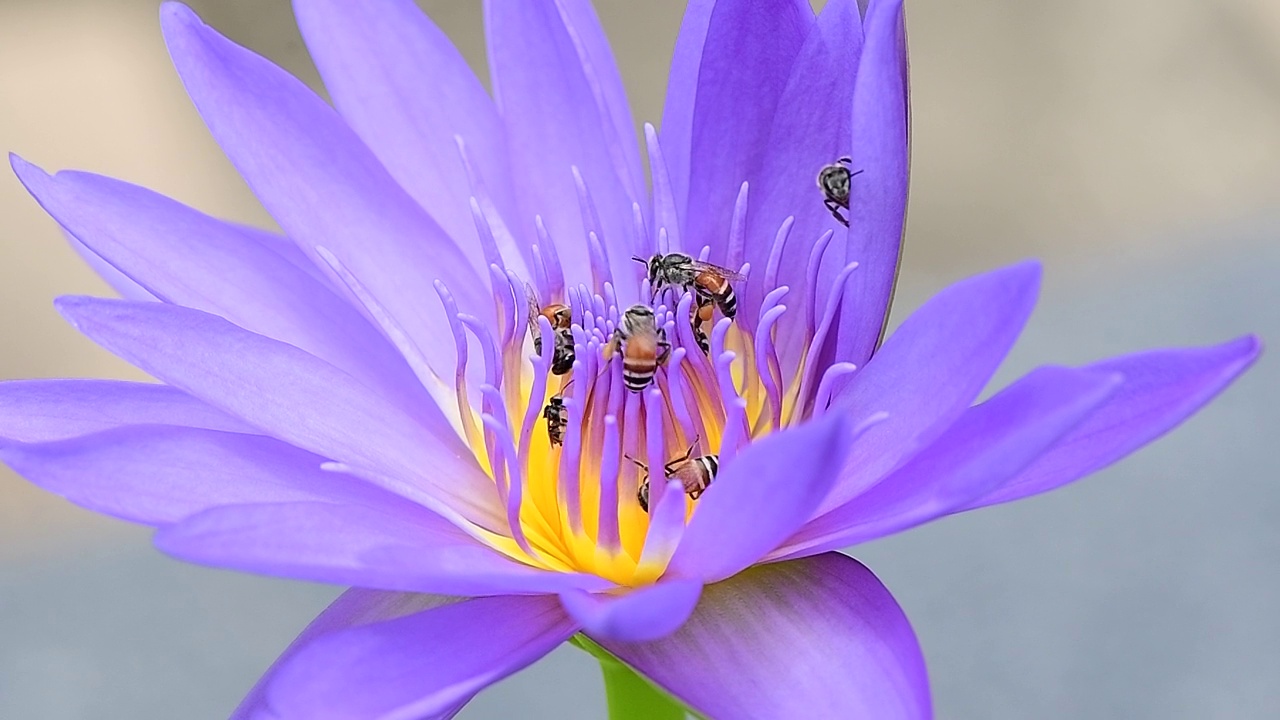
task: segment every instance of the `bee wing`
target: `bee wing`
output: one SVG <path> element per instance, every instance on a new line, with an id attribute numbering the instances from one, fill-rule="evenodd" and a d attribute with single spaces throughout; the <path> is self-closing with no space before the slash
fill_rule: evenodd
<path id="1" fill-rule="evenodd" d="M 540 305 L 535 291 L 530 284 L 526 283 L 525 287 L 527 306 L 529 331 L 536 337 L 539 333 L 537 319 L 540 313 Z"/>
<path id="2" fill-rule="evenodd" d="M 710 272 L 721 276 L 727 280 L 738 282 L 742 281 L 746 279 L 745 275 L 735 271 L 719 266 L 713 264 L 694 260 L 692 266 L 696 272 Z"/>

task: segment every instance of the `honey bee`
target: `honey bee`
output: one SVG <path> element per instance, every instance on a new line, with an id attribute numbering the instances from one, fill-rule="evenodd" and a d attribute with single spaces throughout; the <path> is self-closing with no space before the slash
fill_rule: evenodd
<path id="1" fill-rule="evenodd" d="M 664 467 L 665 480 L 680 480 L 685 491 L 691 499 L 697 500 L 711 483 L 718 471 L 718 455 L 705 455 L 695 458 L 691 457 L 695 445 L 691 445 L 683 456 L 667 463 Z M 644 472 L 637 494 L 637 500 L 644 511 L 649 513 L 649 479 L 647 466 L 639 461 L 628 456 Z"/>
<path id="2" fill-rule="evenodd" d="M 610 355 L 620 351 L 623 358 L 623 377 L 627 388 L 633 392 L 641 392 L 652 382 L 658 366 L 665 364 L 670 354 L 671 347 L 665 336 L 665 331 L 657 327 L 653 309 L 641 304 L 636 304 L 627 309 L 621 319 L 619 326 L 613 333 L 608 349 Z"/>
<path id="3" fill-rule="evenodd" d="M 539 316 L 545 317 L 552 327 L 554 334 L 554 344 L 551 370 L 554 375 L 564 375 L 571 370 L 575 357 L 574 342 L 571 329 L 572 321 L 572 311 L 568 305 L 557 303 L 541 306 L 532 287 L 526 284 L 526 294 L 528 306 L 528 327 L 536 353 L 541 357 L 543 350 L 543 344 L 541 334 L 537 320 Z"/>
<path id="4" fill-rule="evenodd" d="M 551 397 L 544 409 L 542 415 L 546 422 L 548 435 L 550 443 L 554 446 L 563 444 L 565 426 L 568 422 L 568 409 L 564 405 L 563 391 Z"/>
<path id="5" fill-rule="evenodd" d="M 731 319 L 736 316 L 737 300 L 731 281 L 740 281 L 746 278 L 741 274 L 722 267 L 696 260 L 684 253 L 654 254 L 648 261 L 638 257 L 631 258 L 646 265 L 649 281 L 655 290 L 670 286 L 686 289 L 693 288 L 700 304 L 713 301 L 725 316 Z"/>
<path id="6" fill-rule="evenodd" d="M 710 355 L 710 342 L 707 328 L 711 323 L 715 306 L 714 302 L 700 299 L 698 303 L 692 308 L 690 320 L 694 339 L 698 346 L 705 355 Z"/>
<path id="7" fill-rule="evenodd" d="M 849 210 L 850 182 L 852 177 L 861 174 L 863 170 L 851 171 L 852 158 L 848 157 L 840 157 L 836 163 L 826 165 L 820 169 L 817 179 L 817 184 L 824 194 L 824 204 L 836 220 L 846 227 L 850 224 L 848 219 L 840 213 L 840 209 Z"/>

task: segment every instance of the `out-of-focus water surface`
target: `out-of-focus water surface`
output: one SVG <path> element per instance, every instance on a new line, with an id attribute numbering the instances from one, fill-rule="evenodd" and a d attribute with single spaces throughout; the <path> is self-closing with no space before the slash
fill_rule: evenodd
<path id="1" fill-rule="evenodd" d="M 1046 284 L 1039 311 L 1000 377 L 1004 381 L 1041 362 L 1077 363 L 1152 346 L 1216 342 L 1249 330 L 1280 338 L 1280 8 L 1268 0 L 1086 0 L 1076 3 L 909 1 L 915 122 L 910 236 L 896 319 L 954 278 L 1034 254 L 1047 260 Z M 939 717 L 1027 718 L 1264 718 L 1280 704 L 1280 481 L 1272 445 L 1280 427 L 1280 373 L 1268 358 L 1200 416 L 1145 452 L 1083 483 L 1036 499 L 948 519 L 853 551 L 889 585 L 912 618 L 928 657 Z M 35 490 L 6 470 L 0 472 L 0 718 L 214 718 L 226 715 L 260 671 L 337 589 L 208 570 L 171 561 L 150 548 L 145 530 L 95 516 Z M 147 185 L 216 215 L 270 224 L 205 132 L 168 64 L 151 0 L 0 0 L 0 146 L 48 168 L 86 168 Z M 11 176 L 0 185 L 0 377 L 139 376 L 71 331 L 51 309 L 54 295 L 105 292 Z M 594 718 L 603 715 L 603 693 L 590 660 L 565 649 L 477 698 L 463 718 Z M 682 2 L 599 2 L 639 118 L 656 121 Z M 285 1 L 206 0 L 193 3 L 207 21 L 317 84 Z M 481 30 L 476 2 L 423 2 L 482 69 Z"/>

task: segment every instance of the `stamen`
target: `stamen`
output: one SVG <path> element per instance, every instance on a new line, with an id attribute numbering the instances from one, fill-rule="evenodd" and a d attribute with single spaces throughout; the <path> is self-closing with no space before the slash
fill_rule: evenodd
<path id="1" fill-rule="evenodd" d="M 665 228 L 660 228 L 658 232 L 657 244 L 659 253 L 664 254 L 669 254 L 672 250 L 672 245 L 670 241 L 669 234 Z"/>
<path id="2" fill-rule="evenodd" d="M 739 266 L 743 261 L 745 250 L 746 222 L 748 203 L 748 192 L 749 186 L 748 182 L 743 182 L 736 198 L 731 220 L 725 259 L 725 266 L 731 268 Z"/>
<path id="3" fill-rule="evenodd" d="M 461 313 L 456 316 L 466 329 L 470 331 L 482 347 L 484 354 L 485 383 L 497 387 L 501 385 L 503 378 L 502 367 L 494 340 L 486 324 L 470 314 Z M 485 410 L 489 412 L 496 412 L 493 410 Z"/>
<path id="4" fill-rule="evenodd" d="M 511 479 L 506 499 L 507 519 L 511 529 L 512 537 L 520 548 L 531 558 L 537 557 L 526 536 L 520 516 L 522 506 L 523 484 L 518 466 L 506 459 L 514 457 L 515 450 L 509 430 L 492 416 L 487 414 L 482 416 L 482 421 L 498 439 L 497 459 L 494 463 L 495 467 L 505 463 Z"/>
<path id="5" fill-rule="evenodd" d="M 466 372 L 468 361 L 468 345 L 465 332 L 461 323 L 456 302 L 442 281 L 434 280 L 433 285 L 445 309 L 445 316 L 454 339 L 456 360 L 455 371 L 455 394 L 460 421 L 469 446 L 473 448 L 482 447 L 481 433 L 476 425 L 468 397 Z"/>
<path id="6" fill-rule="evenodd" d="M 806 284 L 803 291 L 810 301 L 805 304 L 805 325 L 807 337 L 812 337 L 815 331 L 815 319 L 818 301 L 817 280 L 823 259 L 834 235 L 833 230 L 827 230 L 821 235 L 811 251 L 806 271 Z"/>
<path id="7" fill-rule="evenodd" d="M 604 418 L 598 521 L 597 546 L 609 554 L 615 554 L 621 550 L 618 520 L 619 499 L 618 484 L 620 454 L 619 445 L 619 432 L 616 416 L 611 413 Z"/>
<path id="8" fill-rule="evenodd" d="M 455 141 L 471 192 L 472 202 L 480 212 L 497 252 L 497 264 L 517 270 L 524 274 L 526 259 L 520 249 L 520 245 L 502 219 L 502 214 L 497 208 L 470 159 L 462 136 L 454 135 Z M 487 264 L 495 262 L 486 249 L 485 256 Z M 481 242 L 485 242 L 482 235 Z"/>
<path id="9" fill-rule="evenodd" d="M 699 423 L 694 421 L 699 415 L 695 406 L 690 405 L 683 390 L 685 375 L 681 370 L 687 352 L 685 347 L 677 347 L 668 362 L 666 391 L 670 398 L 669 405 L 679 423 L 685 439 L 690 440 L 699 434 Z"/>
<path id="10" fill-rule="evenodd" d="M 832 365 L 825 370 L 819 383 L 818 389 L 815 395 L 815 400 L 812 411 L 812 417 L 817 418 L 823 416 L 830 402 L 832 393 L 837 381 L 852 374 L 858 369 L 857 365 L 847 362 L 839 362 Z"/>
<path id="11" fill-rule="evenodd" d="M 795 221 L 794 216 L 789 216 L 784 220 L 775 236 L 767 263 L 764 279 L 763 287 L 778 287 L 778 275 L 784 250 Z"/>
<path id="12" fill-rule="evenodd" d="M 656 246 L 656 236 L 649 234 L 642 209 L 638 202 L 633 202 L 632 207 L 633 231 L 635 236 L 633 240 L 633 254 L 642 257 L 648 257 L 654 250 Z"/>
<path id="13" fill-rule="evenodd" d="M 505 348 L 511 344 L 517 333 L 517 329 L 520 325 L 518 318 L 519 309 L 518 300 L 523 295 L 516 295 L 504 270 L 495 263 L 489 266 L 492 291 L 499 302 L 500 306 L 498 310 L 499 328 L 501 334 L 498 342 L 499 346 Z"/>
<path id="14" fill-rule="evenodd" d="M 483 254 L 488 265 L 502 267 L 502 259 L 495 240 L 492 230 L 475 197 L 469 198 L 469 204 L 474 223 L 476 227 Z"/>
<path id="15" fill-rule="evenodd" d="M 604 283 L 611 283 L 613 279 L 607 252 L 595 231 L 587 233 L 588 244 L 592 274 L 597 289 L 601 288 Z"/>
<path id="16" fill-rule="evenodd" d="M 660 476 L 650 476 L 650 519 L 644 545 L 638 565 L 637 582 L 651 582 L 659 577 L 666 568 L 685 530 L 686 504 L 682 483 L 676 479 L 665 483 Z"/>
<path id="17" fill-rule="evenodd" d="M 572 398 L 565 398 L 565 404 L 575 421 L 571 421 L 567 426 L 559 464 L 559 494 L 563 502 L 564 513 L 567 517 L 573 535 L 581 535 L 583 529 L 582 524 L 579 479 L 581 466 L 582 434 L 586 423 L 590 380 L 574 383 L 574 392 Z M 586 355 L 584 346 L 580 344 L 575 346 L 577 357 L 573 364 L 573 377 L 588 379 L 593 359 Z"/>
<path id="18" fill-rule="evenodd" d="M 645 123 L 644 130 L 648 154 L 652 188 L 654 226 L 666 229 L 669 235 L 669 241 L 679 247 L 678 233 L 679 223 L 675 200 L 668 169 L 660 146 L 658 134 L 651 123 Z"/>
<path id="19" fill-rule="evenodd" d="M 773 327 L 786 311 L 787 306 L 774 304 L 787 292 L 785 285 L 766 296 L 757 332 L 754 337 L 756 358 L 761 380 L 766 392 L 768 416 L 774 430 L 780 429 L 782 420 L 781 372 L 773 337 Z M 753 433 L 758 433 L 762 428 L 758 426 Z M 762 412 L 761 419 L 765 418 Z"/>
<path id="20" fill-rule="evenodd" d="M 646 463 L 649 468 L 662 468 L 666 461 L 665 448 L 665 435 L 663 429 L 663 421 L 665 417 L 662 394 L 656 389 L 651 388 L 645 392 L 644 402 L 645 414 Z M 665 488 L 665 482 L 650 480 L 649 499 L 651 509 L 660 504 L 662 495 Z M 680 354 L 682 359 L 683 348 L 674 352 L 671 361 L 673 366 L 679 364 L 674 355 Z M 675 397 L 671 404 L 675 406 Z"/>
<path id="21" fill-rule="evenodd" d="M 802 412 L 807 406 L 807 400 L 811 399 L 806 393 L 812 382 L 819 355 L 824 347 L 828 332 L 840 305 L 850 274 L 858 268 L 858 263 L 852 262 L 845 266 L 837 277 L 830 290 L 820 326 L 812 339 L 804 359 L 803 372 L 796 400 L 795 411 Z"/>
<path id="22" fill-rule="evenodd" d="M 535 226 L 538 239 L 538 246 L 542 254 L 548 281 L 549 298 L 562 297 L 566 287 L 566 283 L 556 247 L 546 228 L 541 215 L 535 215 Z"/>
<path id="23" fill-rule="evenodd" d="M 554 331 L 549 321 L 541 315 L 536 318 L 544 352 L 540 355 L 534 354 L 529 357 L 534 367 L 533 376 L 533 386 L 523 419 L 520 442 L 519 459 L 522 467 L 527 466 L 529 461 L 529 450 L 535 425 L 542 412 L 547 396 L 547 384 L 554 353 Z M 580 420 L 580 418 L 571 418 L 571 420 Z"/>

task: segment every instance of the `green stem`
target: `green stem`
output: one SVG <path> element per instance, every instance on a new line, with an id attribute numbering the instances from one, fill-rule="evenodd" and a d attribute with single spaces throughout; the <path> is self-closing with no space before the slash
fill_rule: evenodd
<path id="1" fill-rule="evenodd" d="M 609 720 L 686 720 L 686 710 L 681 703 L 651 683 L 607 651 L 583 635 L 579 635 L 570 640 L 573 644 L 592 655 L 600 662 L 606 690 Z"/>

